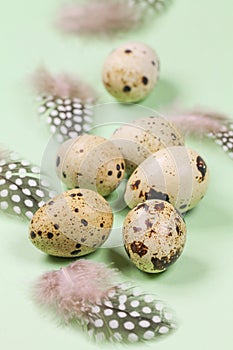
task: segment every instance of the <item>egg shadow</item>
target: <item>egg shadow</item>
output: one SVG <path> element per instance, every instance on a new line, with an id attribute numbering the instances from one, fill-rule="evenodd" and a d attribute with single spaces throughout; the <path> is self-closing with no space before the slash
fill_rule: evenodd
<path id="1" fill-rule="evenodd" d="M 137 281 L 143 279 L 146 283 L 146 281 L 157 280 L 157 281 L 162 280 L 164 285 L 170 285 L 179 287 L 182 285 L 187 285 L 197 283 L 204 278 L 208 273 L 208 266 L 194 256 L 186 255 L 182 255 L 176 263 L 169 267 L 166 271 L 159 273 L 146 273 L 138 269 L 134 265 L 127 256 L 125 252 L 123 247 L 118 248 L 106 249 L 105 256 L 105 262 L 108 262 L 109 264 L 113 264 L 113 267 L 118 269 L 125 277 L 130 278 Z"/>
<path id="2" fill-rule="evenodd" d="M 199 283 L 199 281 L 203 280 L 208 273 L 208 266 L 198 259 L 192 256 L 188 255 L 182 255 L 176 263 L 171 266 L 165 271 L 161 273 L 156 275 L 156 278 L 163 279 L 163 285 L 170 285 L 174 287 L 180 288 L 180 286 L 184 286 L 190 285 L 195 283 Z M 153 274 L 147 274 L 146 279 L 150 280 L 155 278 Z"/>
<path id="3" fill-rule="evenodd" d="M 85 259 L 88 260 L 92 260 L 91 258 L 95 253 L 96 252 L 91 252 L 93 253 L 88 254 L 88 258 L 87 256 L 74 257 L 72 258 L 66 257 L 57 257 L 49 255 L 46 255 L 44 261 L 45 259 L 46 264 L 50 266 L 50 265 L 56 267 L 54 268 L 65 267 L 72 263 L 76 262 L 76 261 Z"/>
<path id="4" fill-rule="evenodd" d="M 106 249 L 105 256 L 105 258 L 108 262 L 109 263 L 113 264 L 114 267 L 118 269 L 123 273 L 125 274 L 127 271 L 131 270 L 132 263 L 131 262 L 127 256 L 125 252 L 124 247 L 118 247 L 114 248 Z"/>
<path id="5" fill-rule="evenodd" d="M 152 108 L 158 108 L 168 106 L 173 104 L 177 99 L 179 95 L 179 92 L 176 86 L 168 80 L 166 79 L 163 79 L 159 80 L 156 86 L 147 98 L 144 103 L 145 106 Z"/>

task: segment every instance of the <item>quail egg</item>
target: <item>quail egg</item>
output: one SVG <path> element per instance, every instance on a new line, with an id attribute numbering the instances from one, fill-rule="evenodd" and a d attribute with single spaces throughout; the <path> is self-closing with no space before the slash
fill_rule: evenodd
<path id="1" fill-rule="evenodd" d="M 120 150 L 125 160 L 126 166 L 126 171 L 128 175 L 131 175 L 138 165 L 141 163 L 152 154 L 163 148 L 171 146 L 177 146 L 184 145 L 184 139 L 172 123 L 162 117 L 156 116 L 153 116 L 135 120 L 129 124 L 125 124 L 116 130 L 113 134 L 110 139 Z"/>
<path id="2" fill-rule="evenodd" d="M 104 64 L 102 75 L 103 82 L 108 92 L 118 100 L 122 102 L 136 102 L 145 98 L 154 88 L 158 79 L 159 73 L 159 60 L 157 55 L 153 49 L 144 43 L 134 42 L 127 43 L 116 49 L 108 56 Z"/>
<path id="3" fill-rule="evenodd" d="M 160 200 L 150 200 L 139 204 L 129 212 L 124 222 L 123 233 L 123 239 L 125 248 L 128 255 L 132 262 L 141 270 L 150 273 L 156 273 L 164 271 L 178 259 L 182 252 L 186 241 L 186 225 L 183 219 L 176 209 L 168 202 Z"/>
<path id="4" fill-rule="evenodd" d="M 122 154 L 112 142 L 100 136 L 84 134 L 74 139 L 71 139 L 62 144 L 58 151 L 56 162 L 57 173 L 62 182 L 69 188 L 79 187 L 80 188 L 87 188 L 97 192 L 104 196 L 107 196 L 117 188 L 124 176 L 125 164 Z"/>
<path id="5" fill-rule="evenodd" d="M 39 209 L 34 215 L 31 221 L 29 229 L 29 237 L 32 243 L 39 249 L 47 254 L 59 257 L 79 257 L 90 253 L 94 251 L 106 241 L 110 233 L 113 222 L 113 216 L 111 208 L 105 199 L 97 193 L 87 189 L 72 189 L 56 196 Z"/>
<path id="6" fill-rule="evenodd" d="M 128 181 L 125 193 L 125 200 L 128 206 L 132 208 L 141 202 L 151 199 L 159 199 L 168 201 L 178 209 L 182 214 L 196 206 L 204 196 L 207 190 L 209 181 L 209 170 L 203 158 L 195 151 L 189 148 L 182 146 L 175 146 L 163 149 L 153 154 L 144 161 L 140 165 L 133 173 Z"/>

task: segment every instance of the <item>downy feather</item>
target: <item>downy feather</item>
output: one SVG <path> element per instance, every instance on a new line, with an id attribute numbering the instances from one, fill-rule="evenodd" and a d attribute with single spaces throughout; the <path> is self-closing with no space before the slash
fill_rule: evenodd
<path id="1" fill-rule="evenodd" d="M 200 111 L 194 112 L 196 111 L 188 113 L 181 113 L 173 115 L 168 114 L 167 118 L 174 123 L 179 130 L 186 136 L 193 135 L 200 138 L 207 137 L 212 139 L 233 159 L 233 121 L 227 116 L 219 113 L 213 112 Z"/>
<path id="2" fill-rule="evenodd" d="M 47 272 L 39 278 L 34 287 L 34 296 L 36 301 L 40 304 L 48 307 L 67 324 L 77 322 L 95 341 L 107 341 L 128 343 L 144 341 L 154 339 L 170 332 L 176 328 L 174 320 L 174 316 L 161 301 L 155 299 L 154 297 L 138 291 L 127 283 L 116 282 L 119 278 L 116 270 L 108 268 L 102 263 L 96 263 L 86 260 L 79 260 L 66 267 L 56 271 Z"/>
<path id="3" fill-rule="evenodd" d="M 90 35 L 103 34 L 111 35 L 117 32 L 122 32 L 132 30 L 140 26 L 142 23 L 147 21 L 150 14 L 154 15 L 161 12 L 170 1 L 171 0 L 90 0 L 85 4 L 74 4 L 70 6 L 64 6 L 60 12 L 58 20 L 58 27 L 63 31 L 75 34 L 86 34 Z"/>

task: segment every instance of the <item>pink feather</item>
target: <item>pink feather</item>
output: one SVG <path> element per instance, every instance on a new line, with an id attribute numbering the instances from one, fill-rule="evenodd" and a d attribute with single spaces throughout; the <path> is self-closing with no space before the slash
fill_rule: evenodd
<path id="1" fill-rule="evenodd" d="M 96 100 L 97 96 L 94 90 L 89 85 L 82 81 L 78 78 L 74 78 L 74 77 L 66 73 L 61 73 L 56 75 L 52 75 L 45 67 L 41 67 L 31 76 L 32 83 L 34 87 L 38 94 L 43 95 L 49 95 L 56 96 L 62 98 L 77 98 L 84 101 L 88 100 L 92 102 Z"/>
<path id="2" fill-rule="evenodd" d="M 71 264 L 67 267 L 59 270 L 46 273 L 38 280 L 35 290 L 35 295 L 40 304 L 45 304 L 50 305 L 55 301 L 57 309 L 57 313 L 67 322 L 75 318 L 79 318 L 83 316 L 89 307 L 89 305 L 100 303 L 103 298 L 107 298 L 109 292 L 114 286 L 113 280 L 116 275 L 115 270 L 106 268 L 104 264 L 95 264 L 87 260 L 81 260 Z"/>
<path id="3" fill-rule="evenodd" d="M 107 268 L 103 263 L 96 263 L 86 260 L 78 260 L 70 265 L 57 271 L 48 272 L 41 276 L 34 287 L 34 293 L 36 301 L 42 306 L 46 306 L 53 309 L 56 315 L 60 317 L 66 324 L 77 322 L 96 340 L 104 340 L 128 342 L 149 340 L 170 332 L 176 327 L 174 323 L 172 314 L 168 316 L 168 311 L 160 301 L 156 301 L 154 298 L 143 293 L 138 293 L 130 286 L 118 282 L 118 272 L 114 269 Z"/>
<path id="4" fill-rule="evenodd" d="M 194 134 L 198 136 L 203 136 L 209 133 L 215 133 L 219 131 L 223 128 L 225 124 L 228 120 L 227 116 L 218 113 L 210 112 L 198 112 L 192 112 L 180 114 L 167 116 L 167 118 L 173 122 L 179 129 L 184 135 L 190 134 Z"/>
<path id="5" fill-rule="evenodd" d="M 233 159 L 233 121 L 227 116 L 216 112 L 199 111 L 195 112 L 174 114 L 167 113 L 167 117 L 185 136 L 192 135 L 196 136 L 200 138 L 207 137 L 212 139 Z"/>
<path id="6" fill-rule="evenodd" d="M 117 0 L 113 1 L 99 0 L 93 0 L 90 4 L 84 5 L 74 5 L 63 8 L 59 16 L 58 25 L 63 31 L 80 34 L 112 33 L 116 31 L 125 31 L 133 28 L 140 22 L 142 15 L 142 11 L 138 11 L 138 8 L 134 6 L 130 6 L 127 1 L 121 1 Z"/>

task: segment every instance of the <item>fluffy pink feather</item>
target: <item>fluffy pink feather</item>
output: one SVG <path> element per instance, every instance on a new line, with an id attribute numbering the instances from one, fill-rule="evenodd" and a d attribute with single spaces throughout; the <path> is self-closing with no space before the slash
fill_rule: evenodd
<path id="1" fill-rule="evenodd" d="M 93 102 L 96 100 L 97 96 L 95 92 L 89 85 L 77 78 L 75 78 L 66 73 L 62 73 L 55 75 L 51 74 L 48 70 L 43 67 L 37 70 L 31 77 L 32 83 L 38 94 L 43 95 L 48 95 L 57 96 L 61 98 L 77 98 L 83 101 L 89 100 Z"/>
<path id="2" fill-rule="evenodd" d="M 233 159 L 233 122 L 228 116 L 215 112 L 208 112 L 203 110 L 203 111 L 192 112 L 188 113 L 181 113 L 175 114 L 165 113 L 168 119 L 173 122 L 176 126 L 185 136 L 192 135 L 196 136 L 200 138 L 207 137 L 212 139 L 222 148 L 224 152 L 227 152 L 229 156 Z"/>
<path id="3" fill-rule="evenodd" d="M 127 342 L 143 341 L 153 339 L 161 335 L 169 333 L 176 327 L 172 316 L 160 301 L 157 301 L 152 297 L 134 290 L 129 284 L 126 285 L 118 282 L 118 274 L 116 270 L 108 268 L 103 264 L 85 260 L 78 260 L 70 265 L 57 271 L 53 271 L 46 273 L 39 278 L 34 288 L 35 298 L 40 305 L 51 307 L 60 318 L 67 324 L 77 322 L 96 340 L 105 340 Z"/>
<path id="4" fill-rule="evenodd" d="M 89 4 L 83 5 L 76 5 L 64 7 L 60 13 L 58 21 L 58 26 L 63 30 L 67 32 L 72 32 L 78 34 L 112 33 L 116 31 L 123 31 L 131 29 L 135 27 L 141 19 L 141 15 L 142 11 L 138 11 L 138 8 L 134 6 L 130 6 L 127 1 L 121 1 L 117 0 L 113 1 L 99 0 L 94 0 Z"/>
<path id="5" fill-rule="evenodd" d="M 209 133 L 216 133 L 222 129 L 227 121 L 228 121 L 228 117 L 219 113 L 209 112 L 202 111 L 202 112 L 196 111 L 198 112 L 193 112 L 176 114 L 174 115 L 168 115 L 168 119 L 172 121 L 184 135 L 193 134 L 199 136 L 203 136 Z"/>
<path id="6" fill-rule="evenodd" d="M 98 304 L 103 298 L 107 298 L 110 290 L 115 288 L 113 281 L 116 276 L 116 270 L 106 268 L 104 264 L 94 264 L 93 262 L 86 260 L 78 260 L 67 267 L 59 270 L 46 273 L 38 280 L 35 290 L 35 297 L 40 304 L 52 305 L 55 300 L 58 314 L 63 317 L 66 322 L 76 317 L 80 318 L 85 314 L 90 307 L 90 305 Z"/>

